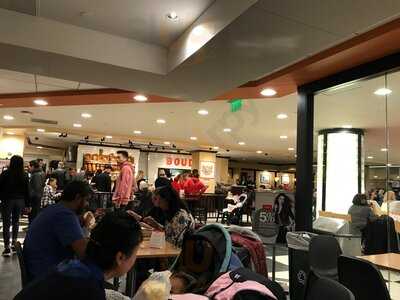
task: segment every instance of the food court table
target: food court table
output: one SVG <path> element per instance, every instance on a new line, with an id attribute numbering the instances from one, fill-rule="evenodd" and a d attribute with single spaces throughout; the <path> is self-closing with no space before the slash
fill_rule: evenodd
<path id="1" fill-rule="evenodd" d="M 144 240 L 141 244 L 139 249 L 137 253 L 137 259 L 143 259 L 166 258 L 171 258 L 179 256 L 181 249 L 177 248 L 172 244 L 167 241 L 165 247 L 161 248 L 162 249 L 156 248 L 151 248 L 149 244 L 149 240 Z M 135 284 L 135 275 L 136 277 L 135 266 L 126 274 L 126 285 L 125 294 L 129 297 L 133 297 Z"/>
<path id="2" fill-rule="evenodd" d="M 394 253 L 385 253 L 387 254 L 383 254 L 364 256 L 359 256 L 359 258 L 363 259 L 370 262 L 375 265 L 383 269 L 385 269 L 391 271 L 395 271 L 400 272 L 400 254 Z"/>

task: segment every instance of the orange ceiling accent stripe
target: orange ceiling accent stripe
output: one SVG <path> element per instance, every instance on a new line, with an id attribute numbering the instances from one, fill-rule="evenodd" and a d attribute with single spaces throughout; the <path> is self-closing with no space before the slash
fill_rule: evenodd
<path id="1" fill-rule="evenodd" d="M 75 90 L 57 91 L 37 93 L 0 94 L 0 103 L 1 107 L 32 107 L 37 106 L 32 102 L 36 99 L 40 98 L 46 100 L 49 106 L 85 105 L 106 104 L 138 103 L 132 98 L 138 93 L 116 89 L 95 89 L 93 90 Z M 154 95 L 148 95 L 148 103 L 176 102 L 180 100 Z"/>
<path id="2" fill-rule="evenodd" d="M 273 88 L 277 91 L 276 97 L 280 97 L 297 92 L 298 86 L 314 81 L 359 65 L 367 63 L 386 56 L 400 51 L 400 17 L 390 22 L 378 27 L 316 54 L 278 71 L 268 75 L 258 80 L 249 82 L 242 86 L 221 95 L 218 99 L 245 98 L 264 98 L 260 93 L 261 90 L 268 87 Z"/>

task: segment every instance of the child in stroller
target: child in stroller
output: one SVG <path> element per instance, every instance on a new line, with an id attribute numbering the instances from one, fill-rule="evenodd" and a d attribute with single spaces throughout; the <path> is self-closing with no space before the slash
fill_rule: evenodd
<path id="1" fill-rule="evenodd" d="M 237 225 L 239 224 L 241 220 L 240 219 L 242 215 L 241 212 L 247 201 L 248 197 L 247 191 L 244 190 L 241 195 L 234 195 L 232 200 L 234 204 L 228 204 L 227 208 L 223 209 L 223 215 L 222 222 L 227 221 L 228 225 L 233 224 Z"/>

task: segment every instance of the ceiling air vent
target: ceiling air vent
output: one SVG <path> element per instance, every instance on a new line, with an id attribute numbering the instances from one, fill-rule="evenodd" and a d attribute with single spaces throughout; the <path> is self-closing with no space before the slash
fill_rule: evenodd
<path id="1" fill-rule="evenodd" d="M 31 122 L 36 123 L 46 124 L 53 125 L 57 125 L 58 123 L 57 121 L 51 120 L 39 119 L 35 118 L 31 118 Z"/>

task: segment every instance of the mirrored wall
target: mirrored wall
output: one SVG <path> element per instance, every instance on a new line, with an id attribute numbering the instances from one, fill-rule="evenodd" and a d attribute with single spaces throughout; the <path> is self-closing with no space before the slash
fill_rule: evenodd
<path id="1" fill-rule="evenodd" d="M 315 94 L 314 112 L 314 202 L 317 222 L 320 216 L 330 216 L 339 221 L 330 229 L 334 233 L 351 235 L 355 238 L 350 238 L 341 245 L 345 254 L 356 255 L 363 255 L 387 252 L 394 252 L 398 250 L 398 235 L 400 231 L 400 107 L 400 72 L 391 72 L 372 78 L 346 83 Z M 398 284 L 391 280 L 389 273 L 384 273 L 385 278 L 390 283 L 389 288 L 397 288 Z M 339 220 L 350 220 L 348 228 L 341 227 Z M 385 224 L 378 230 L 380 224 Z"/>

